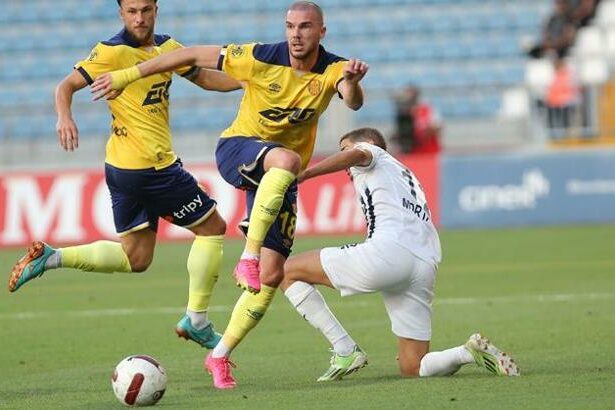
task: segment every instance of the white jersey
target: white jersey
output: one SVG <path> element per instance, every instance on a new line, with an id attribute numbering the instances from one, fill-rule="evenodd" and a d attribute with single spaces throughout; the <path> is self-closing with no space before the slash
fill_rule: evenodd
<path id="1" fill-rule="evenodd" d="M 379 147 L 368 143 L 357 143 L 356 148 L 370 152 L 373 160 L 366 166 L 357 166 L 350 168 L 356 193 L 359 197 L 364 215 L 367 223 L 367 236 L 366 243 L 373 241 L 382 242 L 394 241 L 399 245 L 408 250 L 417 257 L 427 262 L 437 264 L 441 261 L 441 247 L 437 231 L 432 222 L 424 191 L 415 175 L 387 152 Z"/>

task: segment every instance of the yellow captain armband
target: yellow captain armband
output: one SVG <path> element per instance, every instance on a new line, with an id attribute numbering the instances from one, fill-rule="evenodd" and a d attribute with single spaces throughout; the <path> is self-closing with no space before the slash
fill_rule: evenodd
<path id="1" fill-rule="evenodd" d="M 142 74 L 136 65 L 135 66 L 128 68 L 111 72 L 111 88 L 114 90 L 121 90 L 133 82 L 141 78 Z"/>

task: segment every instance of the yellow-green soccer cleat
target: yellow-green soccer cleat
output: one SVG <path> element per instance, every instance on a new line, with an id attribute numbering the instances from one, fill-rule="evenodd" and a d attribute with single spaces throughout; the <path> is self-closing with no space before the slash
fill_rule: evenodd
<path id="1" fill-rule="evenodd" d="M 470 336 L 464 347 L 471 353 L 477 365 L 483 367 L 495 375 L 502 376 L 519 376 L 520 372 L 515 362 L 510 356 L 493 345 L 487 338 L 483 337 L 479 332 Z"/>
<path id="2" fill-rule="evenodd" d="M 316 380 L 320 382 L 325 381 L 340 380 L 345 376 L 357 371 L 368 364 L 367 356 L 364 351 L 361 350 L 358 345 L 355 345 L 353 352 L 347 356 L 342 356 L 334 353 L 330 361 L 331 366 L 329 368 L 322 376 Z"/>
<path id="3" fill-rule="evenodd" d="M 27 250 L 25 255 L 14 265 L 9 279 L 8 288 L 10 292 L 14 292 L 27 282 L 42 275 L 45 271 L 45 263 L 50 256 L 57 251 L 42 241 L 35 241 Z"/>

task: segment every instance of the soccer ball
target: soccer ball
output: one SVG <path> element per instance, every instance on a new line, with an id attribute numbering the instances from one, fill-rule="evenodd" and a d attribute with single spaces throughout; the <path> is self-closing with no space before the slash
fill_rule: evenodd
<path id="1" fill-rule="evenodd" d="M 128 406 L 146 406 L 156 404 L 162 397 L 166 389 L 167 377 L 166 373 L 164 369 L 156 359 L 146 355 L 133 355 L 125 358 L 117 365 L 112 375 L 112 387 L 115 395 L 120 402 Z"/>

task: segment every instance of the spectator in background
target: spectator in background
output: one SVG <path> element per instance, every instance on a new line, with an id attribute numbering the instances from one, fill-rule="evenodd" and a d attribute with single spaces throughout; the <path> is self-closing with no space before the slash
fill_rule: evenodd
<path id="1" fill-rule="evenodd" d="M 570 12 L 571 8 L 567 0 L 554 0 L 554 11 L 547 21 L 543 29 L 542 37 L 539 43 L 532 48 L 528 53 L 532 58 L 542 58 L 548 51 L 553 50 L 561 57 L 565 56 L 573 42 L 576 31 L 575 26 L 571 17 Z"/>
<path id="2" fill-rule="evenodd" d="M 440 144 L 441 120 L 439 115 L 435 109 L 427 103 L 420 100 L 420 90 L 415 86 L 407 86 L 401 94 L 395 97 L 396 107 L 396 118 L 397 130 L 394 139 L 401 153 L 435 153 L 440 151 Z"/>
<path id="3" fill-rule="evenodd" d="M 580 102 L 580 87 L 573 69 L 564 59 L 555 55 L 554 58 L 554 76 L 552 81 L 547 90 L 545 98 L 545 105 L 547 109 L 547 121 L 553 137 L 559 137 L 564 136 L 573 124 L 573 120 Z"/>
<path id="4" fill-rule="evenodd" d="M 570 19 L 572 23 L 577 29 L 585 26 L 589 24 L 595 15 L 596 7 L 599 0 L 568 0 L 570 12 Z"/>

